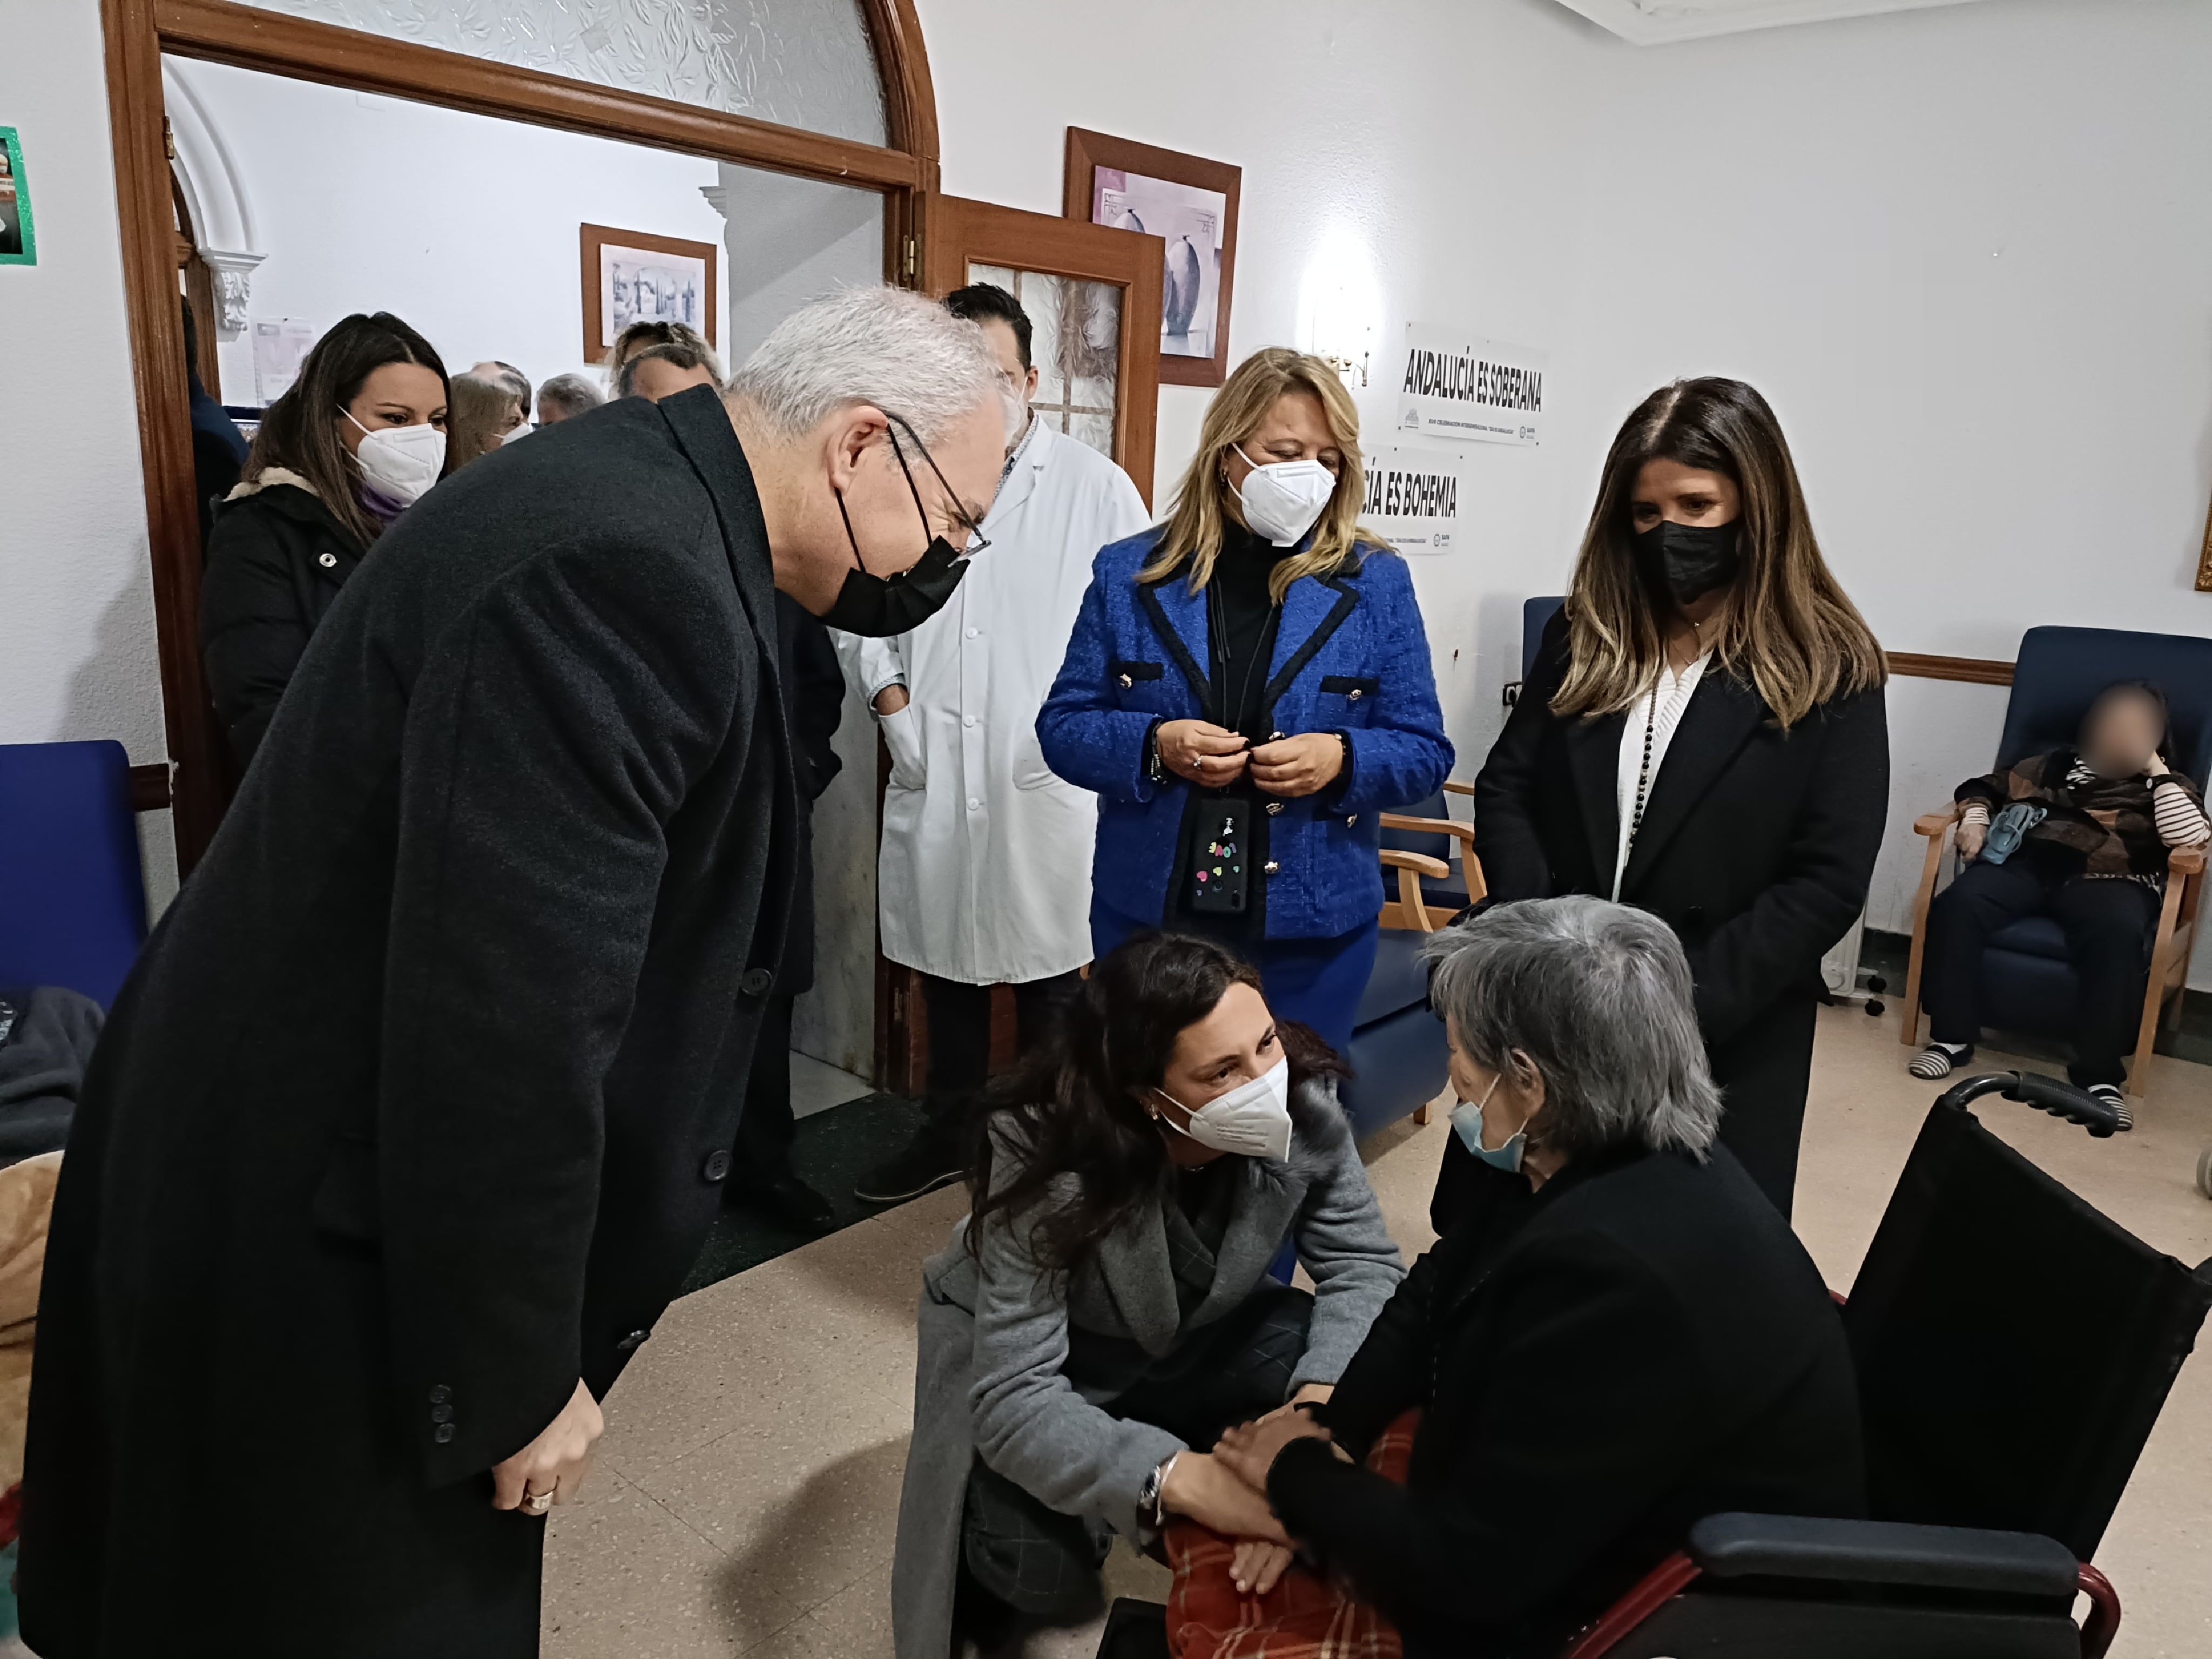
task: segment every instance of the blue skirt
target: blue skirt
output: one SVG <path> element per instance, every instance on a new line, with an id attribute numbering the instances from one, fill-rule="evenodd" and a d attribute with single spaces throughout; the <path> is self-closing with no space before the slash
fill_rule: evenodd
<path id="1" fill-rule="evenodd" d="M 1312 1028 L 1340 1057 L 1347 1055 L 1359 1004 L 1376 958 L 1378 923 L 1372 920 L 1346 933 L 1327 938 L 1267 940 L 1244 938 L 1242 918 L 1223 917 L 1228 927 L 1209 927 L 1206 918 L 1189 917 L 1165 930 L 1212 938 L 1257 968 L 1270 1010 L 1277 1019 L 1297 1021 Z M 1091 916 L 1094 959 L 1103 957 L 1133 933 L 1159 926 L 1124 916 L 1094 899 Z"/>

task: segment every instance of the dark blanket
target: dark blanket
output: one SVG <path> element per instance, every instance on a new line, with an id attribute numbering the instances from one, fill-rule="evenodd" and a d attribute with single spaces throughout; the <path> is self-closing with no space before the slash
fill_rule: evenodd
<path id="1" fill-rule="evenodd" d="M 88 997 L 63 988 L 43 987 L 27 989 L 0 988 L 0 1164 L 9 1164 L 64 1147 L 87 1065 L 105 1017 L 100 1005 Z"/>

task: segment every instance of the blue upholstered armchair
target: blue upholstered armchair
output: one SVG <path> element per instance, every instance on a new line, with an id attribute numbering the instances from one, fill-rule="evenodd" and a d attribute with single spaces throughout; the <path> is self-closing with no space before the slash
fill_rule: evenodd
<path id="1" fill-rule="evenodd" d="M 2169 748 L 2175 768 L 2202 785 L 2212 766 L 2212 639 L 2084 628 L 2048 627 L 2030 629 L 2022 639 L 1996 763 L 1997 769 L 2071 741 L 2096 692 L 2116 681 L 2145 679 L 2158 685 L 2169 700 Z M 2009 925 L 1991 936 L 1982 963 L 1981 1000 L 1987 1024 L 2013 1030 L 2071 1029 L 2079 991 L 2059 925 L 2041 915 Z M 2186 979 L 2206 860 L 2202 848 L 2172 851 L 2163 905 L 2144 941 L 2148 981 L 2129 1082 L 2131 1095 L 2142 1096 L 2160 1014 L 2169 1007 L 2178 1013 Z M 1925 919 L 1960 812 L 1954 803 L 1917 818 L 1913 829 L 1928 841 L 1923 873 L 1916 896 L 1901 1042 L 1917 1042 Z"/>
<path id="2" fill-rule="evenodd" d="M 121 744 L 109 740 L 0 745 L 0 987 L 58 986 L 77 991 L 106 1006 L 111 1005 L 147 934 L 147 908 L 127 757 Z"/>

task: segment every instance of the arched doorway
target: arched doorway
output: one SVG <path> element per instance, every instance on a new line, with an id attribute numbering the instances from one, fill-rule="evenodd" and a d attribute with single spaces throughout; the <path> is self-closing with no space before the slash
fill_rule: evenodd
<path id="1" fill-rule="evenodd" d="M 884 196 L 883 273 L 909 286 L 917 280 L 922 201 L 939 184 L 937 123 L 929 70 L 912 0 L 778 0 L 748 15 L 747 27 L 710 31 L 703 49 L 660 54 L 585 27 L 574 40 L 506 40 L 456 24 L 441 33 L 440 5 L 339 5 L 333 0 L 107 0 L 103 9 L 109 99 L 145 482 L 149 547 L 171 768 L 169 788 L 181 872 L 196 864 L 219 821 L 230 787 L 196 649 L 200 564 L 179 303 L 179 224 L 195 205 L 176 185 L 164 114 L 162 56 L 167 53 L 672 150 L 784 174 L 873 190 Z M 848 51 L 804 58 L 810 83 L 793 88 L 763 70 L 761 14 L 786 16 L 795 40 L 843 40 Z M 222 272 L 202 254 L 209 307 L 219 316 Z M 667 5 L 671 16 L 696 21 L 696 8 Z M 851 27 L 823 29 L 823 22 L 849 13 Z"/>

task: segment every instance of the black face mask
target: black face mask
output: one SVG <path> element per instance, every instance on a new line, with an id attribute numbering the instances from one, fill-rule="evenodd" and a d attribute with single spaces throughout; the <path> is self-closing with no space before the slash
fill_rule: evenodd
<path id="1" fill-rule="evenodd" d="M 942 536 L 933 536 L 921 559 L 908 570 L 885 579 L 869 572 L 861 560 L 841 491 L 837 500 L 853 550 L 855 568 L 847 575 L 836 599 L 818 619 L 830 628 L 866 637 L 889 637 L 912 630 L 941 610 L 966 573 L 966 557 Z M 898 441 L 896 428 L 903 427 L 951 500 L 958 499 L 905 421 L 891 415 L 890 441 L 927 533 L 928 518 Z M 987 544 L 975 537 L 968 550 L 970 556 Z"/>
<path id="2" fill-rule="evenodd" d="M 1665 520 L 1632 537 L 1638 569 L 1653 596 L 1669 598 L 1677 605 L 1686 605 L 1734 582 L 1741 565 L 1740 520 L 1716 526 L 1689 526 Z"/>

